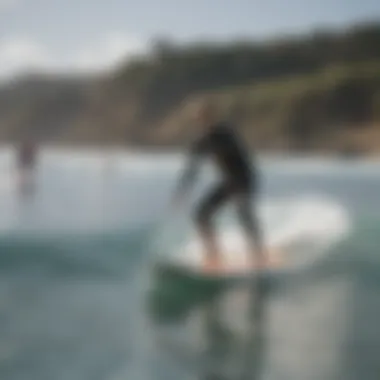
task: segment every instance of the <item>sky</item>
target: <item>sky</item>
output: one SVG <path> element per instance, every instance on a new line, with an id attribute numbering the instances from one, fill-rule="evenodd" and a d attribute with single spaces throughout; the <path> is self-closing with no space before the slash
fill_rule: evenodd
<path id="1" fill-rule="evenodd" d="M 257 39 L 289 33 L 297 33 L 325 27 L 335 28 L 367 20 L 380 20 L 380 0 L 267 0 L 263 1 L 251 0 L 77 0 L 0 0 L 0 79 L 13 77 L 30 69 L 40 69 L 53 72 L 95 72 L 111 68 L 137 53 L 144 53 L 149 48 L 149 44 L 155 37 L 164 37 L 179 42 L 185 42 L 204 39 L 227 40 L 241 37 Z"/>

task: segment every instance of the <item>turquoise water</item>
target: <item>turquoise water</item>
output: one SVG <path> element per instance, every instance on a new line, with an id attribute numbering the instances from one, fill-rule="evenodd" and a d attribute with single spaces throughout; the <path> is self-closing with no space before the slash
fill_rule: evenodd
<path id="1" fill-rule="evenodd" d="M 175 176 L 182 162 L 180 156 L 129 155 L 118 153 L 47 151 L 42 153 L 34 191 L 28 195 L 20 193 L 14 173 L 12 152 L 4 149 L 0 155 L 0 344 L 0 379 L 70 380 L 231 379 L 289 379 L 294 380 L 379 379 L 380 331 L 378 324 L 380 313 L 380 237 L 380 163 L 276 158 L 262 160 L 263 201 L 276 208 L 278 204 L 296 204 L 299 199 L 322 199 L 343 211 L 350 230 L 328 248 L 328 254 L 302 273 L 266 282 L 262 297 L 256 304 L 256 321 L 253 326 L 249 317 L 250 295 L 245 287 L 229 289 L 223 284 L 202 282 L 168 273 L 157 282 L 147 261 L 157 247 L 153 243 L 164 231 L 178 226 L 167 225 L 164 215 Z M 193 201 L 207 184 L 207 169 L 196 189 Z M 252 326 L 260 333 L 251 336 Z"/>

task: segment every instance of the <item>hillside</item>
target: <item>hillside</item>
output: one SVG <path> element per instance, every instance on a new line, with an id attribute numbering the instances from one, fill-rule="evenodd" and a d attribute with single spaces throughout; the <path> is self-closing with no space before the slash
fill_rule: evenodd
<path id="1" fill-rule="evenodd" d="M 156 42 L 150 57 L 137 58 L 106 77 L 96 80 L 60 79 L 54 78 L 23 81 L 0 91 L 0 140 L 13 140 L 32 135 L 46 141 L 75 144 L 112 144 L 164 148 L 187 143 L 197 130 L 189 122 L 189 104 L 207 95 L 215 99 L 225 117 L 234 121 L 250 143 L 260 148 L 288 150 L 359 150 L 363 152 L 380 152 L 380 24 L 368 24 L 341 31 L 325 31 L 303 36 L 296 36 L 267 41 L 238 41 L 222 44 L 208 43 L 180 46 L 163 41 Z"/>
<path id="2" fill-rule="evenodd" d="M 366 63 L 326 67 L 311 74 L 297 75 L 283 79 L 270 80 L 257 84 L 250 83 L 239 86 L 233 86 L 192 97 L 186 102 L 184 107 L 174 109 L 155 130 L 153 134 L 148 136 L 150 144 L 159 143 L 164 144 L 185 142 L 194 128 L 182 128 L 189 124 L 190 116 L 189 112 L 191 103 L 206 98 L 218 105 L 222 115 L 236 124 L 247 141 L 262 149 L 291 150 L 318 150 L 335 151 L 355 150 L 359 152 L 380 152 L 380 80 L 380 60 Z"/>
<path id="3" fill-rule="evenodd" d="M 94 86 L 93 82 L 83 78 L 60 77 L 40 75 L 33 75 L 24 77 L 16 81 L 0 87 L 0 142 L 12 142 L 32 137 L 41 141 L 58 141 L 67 128 L 78 119 L 90 100 L 90 95 Z"/>

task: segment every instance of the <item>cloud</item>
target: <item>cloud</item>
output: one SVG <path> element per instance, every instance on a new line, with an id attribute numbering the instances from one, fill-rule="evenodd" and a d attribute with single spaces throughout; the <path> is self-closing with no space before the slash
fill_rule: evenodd
<path id="1" fill-rule="evenodd" d="M 20 4 L 20 0 L 0 0 L 0 12 L 2 12 L 10 9 Z"/>
<path id="2" fill-rule="evenodd" d="M 112 68 L 136 54 L 144 53 L 146 46 L 142 41 L 134 37 L 127 36 L 121 33 L 114 32 L 107 34 L 98 41 L 91 45 L 70 53 L 69 56 L 65 57 L 55 55 L 44 46 L 29 38 L 23 37 L 16 37 L 0 40 L 0 79 L 5 79 L 13 77 L 26 72 L 37 71 L 41 72 L 56 73 L 84 72 L 89 73 L 100 72 Z"/>
<path id="3" fill-rule="evenodd" d="M 109 33 L 96 45 L 88 47 L 74 57 L 72 62 L 73 68 L 79 70 L 92 71 L 105 70 L 111 68 L 132 56 L 139 53 L 143 53 L 145 50 L 145 44 L 137 38 L 126 36 L 120 33 Z"/>
<path id="4" fill-rule="evenodd" d="M 41 46 L 28 39 L 19 37 L 0 41 L 0 78 L 6 78 L 26 71 L 35 70 L 48 70 L 53 64 L 53 62 L 47 51 Z"/>

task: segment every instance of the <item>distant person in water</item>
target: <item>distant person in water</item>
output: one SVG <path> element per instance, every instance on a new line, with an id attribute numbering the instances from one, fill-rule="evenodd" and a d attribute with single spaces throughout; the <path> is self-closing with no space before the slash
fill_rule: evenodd
<path id="1" fill-rule="evenodd" d="M 201 201 L 196 211 L 195 222 L 206 251 L 206 269 L 217 269 L 220 263 L 220 257 L 212 220 L 221 207 L 228 202 L 232 202 L 236 205 L 239 219 L 249 241 L 252 258 L 256 258 L 256 264 L 261 266 L 266 264 L 267 260 L 263 245 L 263 240 L 259 224 L 255 200 L 258 192 L 258 175 L 255 162 L 251 162 L 249 152 L 245 148 L 230 124 L 216 119 L 216 111 L 211 103 L 203 103 L 196 111 L 196 118 L 201 124 L 203 135 L 194 142 L 190 150 L 190 160 L 179 182 L 174 198 L 174 205 L 178 206 L 195 178 L 199 164 L 202 158 L 210 157 L 222 174 L 222 181 L 213 188 Z"/>
<path id="2" fill-rule="evenodd" d="M 36 163 L 37 153 L 37 148 L 35 144 L 30 140 L 26 140 L 21 143 L 18 148 L 17 155 L 17 164 L 19 175 L 20 187 L 23 192 L 30 190 L 33 188 Z"/>

